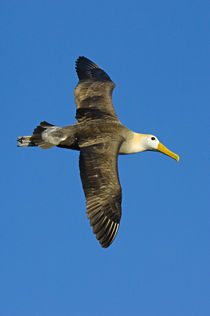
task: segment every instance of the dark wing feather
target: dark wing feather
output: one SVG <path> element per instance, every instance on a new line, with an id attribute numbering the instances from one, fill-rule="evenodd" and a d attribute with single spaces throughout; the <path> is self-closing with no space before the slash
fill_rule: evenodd
<path id="1" fill-rule="evenodd" d="M 107 119 L 118 120 L 117 116 L 112 103 L 112 93 L 115 85 L 107 74 L 98 66 L 94 63 L 88 59 L 84 57 L 79 57 L 76 63 L 76 71 L 79 78 L 79 82 L 76 87 L 75 90 L 76 114 L 76 118 L 79 122 L 96 119 Z"/>
<path id="2" fill-rule="evenodd" d="M 81 57 L 79 57 L 76 62 L 76 70 L 79 80 L 83 80 L 92 79 L 100 81 L 111 81 L 110 77 L 97 65 L 87 58 L 83 56 Z"/>
<path id="3" fill-rule="evenodd" d="M 86 199 L 87 214 L 94 232 L 102 247 L 108 247 L 113 241 L 118 230 L 121 216 L 121 187 L 119 181 L 117 165 L 117 159 L 119 148 L 121 144 L 121 141 L 111 141 L 94 145 L 80 149 L 80 159 L 79 163 L 80 167 L 80 174 Z"/>

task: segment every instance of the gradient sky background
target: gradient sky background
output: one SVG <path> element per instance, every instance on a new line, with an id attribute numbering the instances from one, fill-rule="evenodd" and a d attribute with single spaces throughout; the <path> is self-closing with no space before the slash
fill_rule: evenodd
<path id="1" fill-rule="evenodd" d="M 208 45 L 210 13 L 208 1 L 181 0 L 173 1 L 133 1 L 54 1 L 50 0 L 22 1 L 9 1 L 0 2 L 1 64 L 1 91 L 0 95 L 1 125 L 1 189 L 0 238 L 0 316 L 87 316 L 123 315 L 142 316 L 210 316 L 209 295 L 209 270 L 210 262 L 208 254 L 209 236 L 208 194 L 209 136 L 207 125 L 210 99 L 207 77 L 209 73 L 209 54 Z M 110 248 L 102 249 L 92 233 L 85 212 L 85 201 L 79 176 L 78 152 L 54 148 L 46 151 L 36 148 L 16 148 L 16 136 L 30 135 L 42 119 L 59 126 L 69 125 L 75 122 L 74 88 L 77 82 L 74 63 L 79 55 L 84 55 L 100 65 L 110 76 L 116 84 L 113 101 L 121 122 L 133 131 L 154 134 L 169 148 L 180 155 L 180 163 L 160 154 L 151 152 L 119 157 L 119 172 L 123 193 L 123 214 L 117 238 Z"/>

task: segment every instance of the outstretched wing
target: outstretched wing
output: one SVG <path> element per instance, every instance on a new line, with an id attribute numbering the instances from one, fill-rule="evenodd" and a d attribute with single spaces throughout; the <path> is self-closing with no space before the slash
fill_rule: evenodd
<path id="1" fill-rule="evenodd" d="M 110 78 L 101 68 L 91 61 L 85 57 L 79 57 L 76 62 L 76 71 L 79 78 L 79 82 L 76 87 L 75 90 L 76 114 L 76 118 L 79 122 L 96 119 L 113 119 L 118 121 L 118 119 L 112 103 L 112 93 L 115 85 Z"/>
<path id="2" fill-rule="evenodd" d="M 117 159 L 119 148 L 121 144 L 121 141 L 110 141 L 82 148 L 80 151 L 80 158 L 79 162 L 81 178 L 86 199 L 87 214 L 94 232 L 102 247 L 108 247 L 113 241 L 117 233 L 121 216 L 121 187 L 119 181 L 117 165 Z"/>

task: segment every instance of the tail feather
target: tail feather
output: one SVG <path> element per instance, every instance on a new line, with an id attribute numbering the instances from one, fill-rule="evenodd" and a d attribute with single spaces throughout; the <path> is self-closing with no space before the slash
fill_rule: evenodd
<path id="1" fill-rule="evenodd" d="M 17 142 L 18 140 L 18 147 L 25 147 L 34 146 L 38 146 L 43 149 L 47 149 L 52 147 L 56 145 L 51 143 L 47 141 L 45 137 L 43 137 L 43 131 L 44 133 L 46 129 L 54 127 L 55 126 L 45 121 L 44 121 L 40 123 L 40 125 L 35 128 L 33 133 L 32 136 L 28 136 L 18 137 Z"/>
<path id="2" fill-rule="evenodd" d="M 18 143 L 18 147 L 23 147 L 36 146 L 35 143 L 34 144 L 31 140 L 31 136 L 24 136 L 22 137 L 18 137 L 17 139 Z"/>

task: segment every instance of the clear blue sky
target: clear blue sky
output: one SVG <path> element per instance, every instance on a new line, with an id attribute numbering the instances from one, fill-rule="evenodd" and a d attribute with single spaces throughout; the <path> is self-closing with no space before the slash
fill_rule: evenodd
<path id="1" fill-rule="evenodd" d="M 133 1 L 52 1 L 48 0 L 24 1 L 9 0 L 0 2 L 0 45 L 1 91 L 0 95 L 1 127 L 1 189 L 0 236 L 0 315 L 5 316 L 117 316 L 210 316 L 209 295 L 209 263 L 208 248 L 210 239 L 209 230 L 207 170 L 209 166 L 209 131 L 207 127 L 210 99 L 207 77 L 209 73 L 209 1 L 180 0 L 174 1 Z M 180 155 L 180 163 L 160 154 L 151 152 L 119 157 L 119 171 L 123 194 L 123 214 L 117 239 L 109 249 L 102 249 L 92 233 L 85 212 L 85 201 L 79 175 L 78 152 L 56 148 L 45 150 L 34 148 L 16 148 L 16 136 L 30 135 L 42 119 L 59 126 L 69 125 L 75 122 L 74 88 L 77 82 L 74 63 L 80 54 L 88 57 L 104 68 L 116 84 L 113 100 L 120 121 L 133 131 L 154 134 L 170 149 Z"/>

